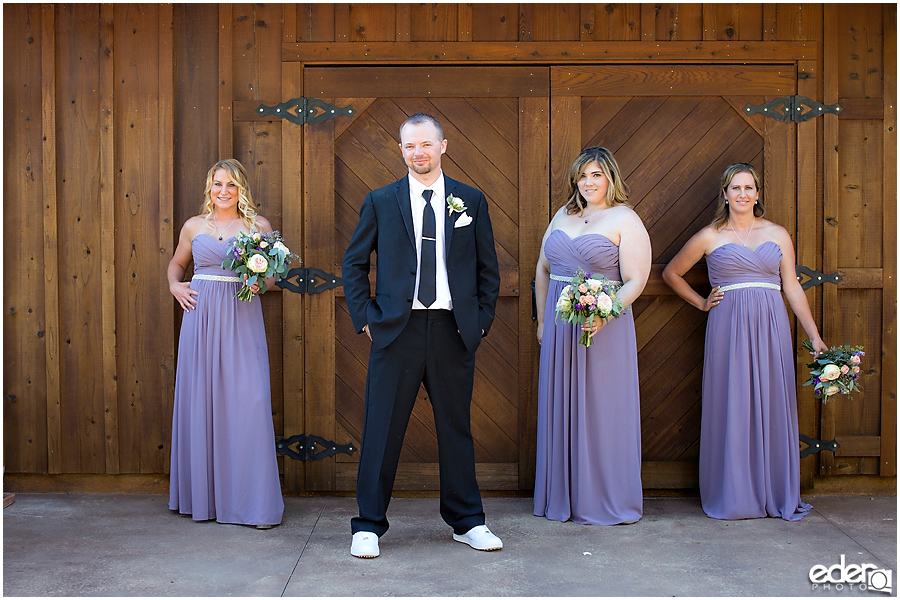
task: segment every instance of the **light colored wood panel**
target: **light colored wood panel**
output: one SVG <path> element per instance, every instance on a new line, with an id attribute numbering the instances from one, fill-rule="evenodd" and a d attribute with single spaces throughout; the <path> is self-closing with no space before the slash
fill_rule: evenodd
<path id="1" fill-rule="evenodd" d="M 128 38 L 129 44 L 117 44 L 113 57 L 116 86 L 113 118 L 116 165 L 115 179 L 116 271 L 116 338 L 132 341 L 117 347 L 117 377 L 120 472 L 125 473 L 161 473 L 166 471 L 167 446 L 170 439 L 171 409 L 160 403 L 161 390 L 164 386 L 161 365 L 165 336 L 171 336 L 171 329 L 157 328 L 157 318 L 166 283 L 161 270 L 160 222 L 172 214 L 162 214 L 160 169 L 164 163 L 160 153 L 170 151 L 171 145 L 163 150 L 160 144 L 160 127 L 171 128 L 171 117 L 162 113 L 171 109 L 171 97 L 160 102 L 160 77 L 172 78 L 171 70 L 165 77 L 160 72 L 160 53 L 163 39 L 160 35 L 160 5 L 118 5 L 114 6 L 114 34 L 116 39 Z M 170 309 L 172 299 L 166 299 L 165 306 Z"/>
<path id="2" fill-rule="evenodd" d="M 331 43 L 315 42 L 309 43 L 283 44 L 282 61 L 315 62 L 351 64 L 358 63 L 394 64 L 407 62 L 424 63 L 457 63 L 470 64 L 481 62 L 514 64 L 526 61 L 530 63 L 562 62 L 571 63 L 604 61 L 671 63 L 726 63 L 738 61 L 744 63 L 786 63 L 798 60 L 816 58 L 816 42 L 718 42 L 714 41 L 657 43 L 639 41 L 611 44 L 603 42 L 483 42 L 477 40 L 473 42 L 414 42 L 409 44 L 392 42 L 351 43 L 338 41 Z M 477 22 L 481 22 L 480 18 L 472 17 Z"/>
<path id="3" fill-rule="evenodd" d="M 3 8 L 3 50 L 6 61 L 3 73 L 5 94 L 3 106 L 4 154 L 3 204 L 4 216 L 3 254 L 8 264 L 15 265 L 16 284 L 3 286 L 3 465 L 6 472 L 47 473 L 48 382 L 45 325 L 44 219 L 47 212 L 42 204 L 46 173 L 42 163 L 42 92 L 42 55 L 45 45 L 42 41 L 42 7 L 38 4 L 5 4 Z"/>
<path id="4" fill-rule="evenodd" d="M 44 320 L 43 334 L 46 349 L 47 457 L 49 474 L 60 473 L 62 468 L 62 444 L 60 391 L 59 317 L 59 289 L 57 193 L 56 138 L 56 79 L 55 74 L 56 32 L 55 11 L 53 5 L 42 5 L 41 17 L 41 87 L 43 91 L 41 105 L 42 151 L 42 168 L 44 264 Z"/>
<path id="5" fill-rule="evenodd" d="M 612 65 L 592 66 L 573 65 L 568 67 L 553 69 L 551 79 L 551 93 L 561 95 L 603 96 L 718 95 L 726 88 L 730 94 L 741 95 L 765 94 L 774 96 L 793 94 L 795 87 L 794 69 L 781 66 L 757 65 L 743 65 L 739 67 L 721 66 L 671 66 L 647 65 L 640 67 Z"/>
<path id="6" fill-rule="evenodd" d="M 884 204 L 882 185 L 883 154 L 882 123 L 875 121 L 839 121 L 838 146 L 840 150 L 840 187 L 838 191 L 836 222 L 840 232 L 837 242 L 838 263 L 840 267 L 863 268 L 877 268 L 883 266 L 883 255 Z"/>
<path id="7" fill-rule="evenodd" d="M 549 208 L 550 192 L 550 105 L 549 99 L 527 99 L 520 99 L 519 152 L 519 271 L 518 332 L 519 410 L 518 437 L 519 489 L 528 489 L 533 486 L 535 470 L 537 397 L 539 347 L 536 340 L 536 330 L 532 318 L 532 305 L 531 282 L 534 276 L 533 265 L 537 264 L 542 236 L 551 216 Z"/>
<path id="8" fill-rule="evenodd" d="M 348 34 L 347 41 L 352 42 L 368 42 L 391 41 L 395 40 L 396 12 L 396 3 L 351 3 L 348 12 Z"/>
<path id="9" fill-rule="evenodd" d="M 83 376 L 102 367 L 102 283 L 99 190 L 100 175 L 99 142 L 100 105 L 97 94 L 99 49 L 95 37 L 99 34 L 100 21 L 99 6 L 61 5 L 57 13 L 56 143 L 58 220 L 57 238 L 59 278 L 60 406 L 63 457 L 62 472 L 100 473 L 105 471 L 103 418 L 104 408 L 103 386 L 100 378 Z"/>
<path id="10" fill-rule="evenodd" d="M 885 270 L 880 268 L 841 268 L 838 272 L 844 278 L 837 285 L 838 289 L 877 288 L 881 288 L 884 286 Z M 798 264 L 807 264 L 802 262 L 798 262 Z"/>
<path id="11" fill-rule="evenodd" d="M 305 412 L 304 403 L 306 392 L 302 366 L 305 360 L 304 341 L 304 328 L 306 309 L 306 296 L 285 291 L 281 293 L 283 328 L 282 363 L 286 366 L 283 373 L 283 435 L 291 435 L 305 431 Z M 304 205 L 303 199 L 304 164 L 304 128 L 283 121 L 281 140 L 283 195 L 292 201 L 284 202 L 282 213 L 283 234 L 289 248 L 304 249 Z M 303 65 L 292 63 L 283 65 L 283 93 L 290 97 L 303 96 Z M 303 491 L 304 465 L 298 461 L 284 461 L 284 488 L 293 491 Z M 298 251 L 305 265 L 309 259 L 304 251 Z"/>
<path id="12" fill-rule="evenodd" d="M 551 217 L 556 208 L 565 204 L 568 191 L 568 172 L 573 162 L 582 149 L 581 119 L 581 99 L 577 96 L 553 96 L 550 103 L 551 127 L 551 170 L 549 208 Z"/>
<path id="13" fill-rule="evenodd" d="M 837 38 L 824 38 L 836 42 L 838 65 L 841 76 L 838 83 L 840 97 L 851 98 L 881 98 L 884 93 L 884 38 L 882 10 L 882 4 L 859 3 L 861 4 L 836 4 L 826 8 L 837 12 Z"/>
<path id="14" fill-rule="evenodd" d="M 120 473 L 118 414 L 118 395 L 116 353 L 115 204 L 115 157 L 113 112 L 115 103 L 114 94 L 115 89 L 113 52 L 115 45 L 113 5 L 103 3 L 100 10 L 99 100 L 100 116 L 99 138 L 100 170 L 99 202 L 100 206 L 100 247 L 102 270 L 101 281 L 102 359 L 102 391 L 104 402 L 104 427 L 106 474 L 116 474 Z M 160 327 L 164 331 L 172 332 L 171 312 L 162 311 Z M 164 361 L 162 365 L 167 365 L 174 376 L 174 363 Z M 166 385 L 161 388 L 163 395 L 169 391 Z M 171 238 L 171 230 L 168 237 L 161 237 L 164 243 Z M 167 257 L 167 253 L 162 253 L 162 257 Z"/>
<path id="15" fill-rule="evenodd" d="M 817 139 L 817 120 L 810 120 L 796 125 L 797 187 L 797 217 L 801 225 L 797 229 L 795 238 L 796 264 L 818 267 L 819 263 L 817 240 L 821 226 L 817 223 L 815 227 L 809 226 L 813 220 L 806 217 L 816 214 L 819 194 L 817 167 L 821 155 Z M 800 432 L 817 434 L 817 400 L 809 387 L 803 387 L 804 378 L 800 375 L 797 379 L 798 427 Z M 803 61 L 798 64 L 798 73 L 806 76 L 798 78 L 798 94 L 807 97 L 816 97 L 820 71 L 815 61 Z M 816 455 L 810 455 L 800 460 L 801 488 L 812 488 L 816 473 Z M 821 291 L 818 287 L 806 293 L 812 311 L 821 299 Z M 808 356 L 802 346 L 802 338 L 799 334 L 796 338 L 795 354 L 800 357 Z M 797 360 L 797 373 L 803 374 L 805 357 Z M 815 322 L 821 324 L 821 317 L 813 311 Z"/>
<path id="16" fill-rule="evenodd" d="M 837 271 L 839 266 L 838 260 L 839 234 L 837 224 L 840 190 L 839 124 L 837 119 L 831 119 L 826 115 L 823 121 L 823 220 L 826 225 L 823 229 L 822 271 L 828 273 Z M 830 43 L 823 46 L 823 103 L 830 104 L 837 102 L 839 95 L 839 49 L 840 43 Z M 822 293 L 822 305 L 830 308 L 823 311 L 821 335 L 826 344 L 837 344 L 841 312 L 838 300 L 838 289 L 834 286 L 824 286 Z M 826 5 L 824 19 L 824 39 L 838 40 L 840 35 L 841 19 L 838 5 Z M 820 439 L 835 439 L 835 426 L 834 403 L 827 403 L 821 407 Z M 836 475 L 833 453 L 819 453 L 819 475 Z"/>
<path id="17" fill-rule="evenodd" d="M 334 159 L 320 160 L 321 156 L 332 157 L 336 154 L 332 120 L 317 124 L 305 126 L 303 134 L 303 195 L 305 199 L 303 211 L 303 253 L 305 264 L 311 266 L 332 264 L 336 260 L 334 244 Z M 304 422 L 306 430 L 328 438 L 334 435 L 335 427 L 334 396 L 335 374 L 335 294 L 333 290 L 306 297 L 304 325 L 305 348 L 316 349 L 315 355 L 305 355 L 304 390 L 315 390 L 315 394 L 304 394 Z M 305 491 L 334 490 L 334 461 L 318 461 L 305 465 Z"/>

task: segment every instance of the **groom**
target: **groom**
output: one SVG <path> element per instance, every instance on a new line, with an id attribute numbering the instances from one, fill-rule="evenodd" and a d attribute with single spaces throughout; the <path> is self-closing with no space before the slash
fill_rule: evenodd
<path id="1" fill-rule="evenodd" d="M 365 396 L 365 413 L 356 493 L 360 516 L 353 518 L 351 554 L 364 559 L 379 556 L 378 538 L 388 530 L 387 510 L 406 429 L 419 387 L 423 382 L 433 410 L 439 449 L 441 517 L 453 528 L 453 539 L 485 551 L 502 549 L 502 541 L 487 528 L 476 476 L 470 413 L 476 349 L 493 322 L 500 279 L 486 197 L 478 190 L 443 175 L 440 161 L 448 146 L 438 119 L 420 112 L 409 117 L 400 127 L 400 148 L 409 175 L 367 195 L 361 207 L 359 221 L 343 259 L 342 274 L 347 305 L 356 330 L 367 335 L 372 342 Z M 369 284 L 370 254 L 377 253 L 377 275 L 374 298 Z"/>

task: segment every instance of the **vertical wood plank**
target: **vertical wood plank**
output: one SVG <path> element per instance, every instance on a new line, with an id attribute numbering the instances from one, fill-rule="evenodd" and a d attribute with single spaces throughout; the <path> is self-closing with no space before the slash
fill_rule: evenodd
<path id="1" fill-rule="evenodd" d="M 825 116 L 823 124 L 823 145 L 824 151 L 823 164 L 824 220 L 822 270 L 826 273 L 837 271 L 839 238 L 838 221 L 840 175 L 839 170 L 839 120 Z M 840 29 L 840 6 L 826 4 L 824 20 L 824 39 L 834 41 L 824 44 L 823 65 L 823 103 L 832 104 L 838 102 L 840 67 L 838 36 Z M 835 345 L 840 329 L 840 308 L 837 286 L 825 285 L 822 293 L 823 305 L 822 336 L 826 343 Z M 822 406 L 820 439 L 830 440 L 835 438 L 835 402 L 830 402 Z M 820 453 L 820 475 L 834 475 L 835 462 L 833 452 Z M 779 9 L 779 22 L 783 15 Z"/>
<path id="2" fill-rule="evenodd" d="M 334 5 L 334 40 L 338 42 L 345 42 L 350 41 L 350 19 L 351 5 L 344 3 Z"/>
<path id="3" fill-rule="evenodd" d="M 718 36 L 717 11 L 717 4 L 711 3 L 703 3 L 703 41 L 716 41 Z"/>
<path id="4" fill-rule="evenodd" d="M 535 26 L 535 5 L 531 3 L 519 3 L 518 28 L 518 41 L 523 42 L 527 41 L 530 42 L 535 40 L 535 36 L 534 32 Z"/>
<path id="5" fill-rule="evenodd" d="M 518 345 L 519 403 L 519 489 L 529 489 L 534 485 L 536 446 L 537 389 L 539 348 L 536 339 L 535 324 L 532 320 L 531 283 L 539 255 L 541 240 L 550 218 L 550 104 L 548 98 L 519 98 L 519 109 L 519 254 Z M 548 78 L 549 69 L 545 69 Z"/>
<path id="6" fill-rule="evenodd" d="M 472 41 L 472 7 L 471 3 L 458 3 L 457 22 L 457 41 Z"/>
<path id="7" fill-rule="evenodd" d="M 411 26 L 410 5 L 405 3 L 395 3 L 396 10 L 395 13 L 395 36 L 394 40 L 398 42 L 407 42 L 411 41 Z"/>
<path id="8" fill-rule="evenodd" d="M 658 10 L 655 4 L 642 3 L 640 6 L 641 11 L 640 15 L 641 41 L 656 41 L 656 21 Z"/>
<path id="9" fill-rule="evenodd" d="M 44 251 L 44 302 L 45 324 L 43 333 L 46 340 L 47 420 L 48 473 L 59 474 L 62 466 L 59 339 L 59 283 L 58 279 L 57 212 L 56 128 L 55 107 L 56 94 L 55 61 L 55 41 L 56 37 L 55 10 L 54 5 L 43 5 L 41 13 L 41 43 L 42 113 L 41 118 L 42 132 L 42 178 L 44 209 L 43 213 Z"/>
<path id="10" fill-rule="evenodd" d="M 302 9 L 305 6 L 301 4 L 284 4 L 282 16 L 282 43 L 293 43 L 297 41 L 297 11 Z"/>
<path id="11" fill-rule="evenodd" d="M 307 3 L 294 5 L 296 9 L 297 29 L 296 42 L 327 41 L 336 41 L 335 34 L 335 4 L 328 4 Z"/>
<path id="12" fill-rule="evenodd" d="M 822 226 L 816 218 L 818 193 L 817 184 L 817 171 L 819 148 L 817 141 L 817 120 L 810 120 L 797 124 L 796 154 L 797 158 L 797 222 L 805 224 L 797 227 L 795 240 L 797 264 L 806 265 L 818 270 L 819 264 L 816 241 Z M 799 432 L 814 437 L 818 434 L 817 418 L 819 401 L 808 387 L 803 386 L 809 354 L 802 346 L 802 340 L 806 338 L 801 329 L 797 329 L 795 352 L 795 369 L 798 374 L 797 381 L 798 416 Z M 798 94 L 811 98 L 818 96 L 819 72 L 816 60 L 798 62 Z M 811 454 L 800 460 L 801 489 L 811 489 L 815 482 L 817 454 Z M 821 285 L 806 291 L 816 324 L 821 324 L 820 315 L 816 312 L 817 298 L 821 293 Z"/>
<path id="13" fill-rule="evenodd" d="M 219 86 L 218 111 L 219 115 L 218 132 L 218 154 L 219 158 L 233 157 L 233 138 L 232 105 L 234 97 L 233 83 L 233 5 L 222 2 L 219 6 L 218 82 Z"/>
<path id="14" fill-rule="evenodd" d="M 762 41 L 777 41 L 777 4 L 767 3 L 763 5 Z"/>
<path id="15" fill-rule="evenodd" d="M 896 456 L 897 450 L 897 295 L 897 208 L 896 199 L 888 196 L 897 184 L 897 30 L 897 4 L 883 4 L 882 9 L 882 20 L 884 43 L 883 58 L 884 85 L 883 157 L 882 188 L 884 196 L 883 207 L 884 232 L 883 236 L 882 359 L 881 431 L 880 476 L 893 476 L 897 474 Z"/>
<path id="16" fill-rule="evenodd" d="M 581 97 L 563 97 L 551 97 L 550 111 L 552 121 L 551 134 L 551 162 L 550 215 L 554 213 L 556 209 L 564 203 L 565 192 L 567 188 L 568 170 L 570 166 L 582 149 L 581 128 Z"/>
<path id="17" fill-rule="evenodd" d="M 580 39 L 582 41 L 593 41 L 595 38 L 595 16 L 596 4 L 582 3 L 580 6 L 580 21 L 579 25 Z"/>
<path id="18" fill-rule="evenodd" d="M 303 247 L 306 265 L 338 270 L 342 257 L 336 255 L 335 241 L 334 188 L 334 121 L 329 120 L 318 124 L 304 126 L 303 170 L 307 175 L 304 179 Z M 307 348 L 315 350 L 315 358 L 308 357 L 303 390 L 316 390 L 316 394 L 306 394 L 304 400 L 306 432 L 321 435 L 327 439 L 335 439 L 335 412 L 334 408 L 335 388 L 335 290 L 328 290 L 323 293 L 307 296 L 304 328 Z M 306 465 L 306 491 L 333 490 L 335 483 L 335 461 L 316 461 Z M 325 98 L 325 102 L 332 102 L 333 98 Z"/>
<path id="19" fill-rule="evenodd" d="M 100 106 L 100 198 L 100 238 L 102 271 L 101 278 L 102 360 L 101 376 L 103 380 L 105 456 L 106 474 L 116 474 L 120 473 L 118 414 L 118 392 L 116 362 L 116 321 L 115 218 L 115 157 L 113 112 L 114 108 L 114 12 L 112 4 L 102 4 L 100 10 L 99 100 Z"/>
<path id="20" fill-rule="evenodd" d="M 175 83 L 174 60 L 174 12 L 172 4 L 160 4 L 157 27 L 159 39 L 158 62 L 158 106 L 157 131 L 159 166 L 158 251 L 157 255 L 158 273 L 165 273 L 170 259 L 174 252 L 174 137 Z M 159 401 L 161 409 L 159 441 L 163 448 L 160 458 L 162 472 L 168 472 L 170 461 L 171 417 L 173 413 L 176 363 L 174 352 L 174 315 L 171 309 L 172 298 L 167 285 L 161 283 L 158 287 L 158 308 L 160 337 L 159 352 Z"/>
<path id="21" fill-rule="evenodd" d="M 3 465 L 6 473 L 47 473 L 47 356 L 45 331 L 44 221 L 45 217 L 42 158 L 42 7 L 38 4 L 3 4 L 3 50 L 6 60 L 3 72 L 5 95 L 3 105 L 4 154 L 3 205 L 7 235 L 3 236 L 3 255 L 8 264 L 17 265 L 17 284 L 3 286 Z"/>
<path id="22" fill-rule="evenodd" d="M 282 362 L 286 367 L 283 372 L 283 435 L 288 436 L 306 432 L 304 414 L 304 338 L 303 325 L 306 312 L 306 296 L 285 291 L 281 293 L 283 320 L 283 331 Z M 284 197 L 293 200 L 283 203 L 283 231 L 288 248 L 297 249 L 304 263 L 308 261 L 302 244 L 304 204 L 302 167 L 304 163 L 303 127 L 282 121 L 282 176 Z M 286 97 L 303 97 L 303 63 L 283 63 L 282 90 Z M 305 491 L 303 462 L 285 458 L 283 462 L 284 489 L 296 492 Z"/>

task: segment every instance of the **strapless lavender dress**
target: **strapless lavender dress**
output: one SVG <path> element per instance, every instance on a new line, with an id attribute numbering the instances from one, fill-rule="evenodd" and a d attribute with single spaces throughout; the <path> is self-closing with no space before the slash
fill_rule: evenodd
<path id="1" fill-rule="evenodd" d="M 267 347 L 260 301 L 257 297 L 248 303 L 234 298 L 242 283 L 194 279 L 190 286 L 199 292 L 196 308 L 184 314 L 179 340 L 173 417 L 169 508 L 198 520 L 215 519 L 219 522 L 252 525 L 272 525 L 281 523 L 284 507 L 276 458 L 271 404 Z M 192 248 L 195 274 L 234 276 L 233 272 L 220 269 L 228 244 L 202 233 L 193 239 Z"/>
<path id="2" fill-rule="evenodd" d="M 631 309 L 617 319 L 612 319 L 594 338 L 590 349 L 579 344 L 580 328 L 561 321 L 554 323 L 556 301 L 567 282 L 551 279 L 546 304 L 539 370 L 536 477 L 533 514 L 561 521 L 571 520 L 583 524 L 609 525 L 640 520 L 642 513 L 641 457 L 639 387 L 634 319 Z M 557 229 L 546 240 L 544 251 L 551 266 L 551 275 L 571 278 L 579 267 L 590 273 L 621 281 L 617 246 L 600 234 L 587 234 L 572 239 Z"/>
<path id="3" fill-rule="evenodd" d="M 812 507 L 801 501 L 799 489 L 799 442 L 794 362 L 795 357 L 787 313 L 781 291 L 759 287 L 746 287 L 725 292 L 723 301 L 708 312 L 703 375 L 699 478 L 702 507 L 708 516 L 721 519 L 740 519 L 770 516 L 799 521 Z M 713 287 L 750 282 L 781 284 L 779 267 L 782 256 L 781 248 L 774 242 L 765 242 L 754 251 L 733 242 L 717 248 L 707 258 L 709 278 Z"/>

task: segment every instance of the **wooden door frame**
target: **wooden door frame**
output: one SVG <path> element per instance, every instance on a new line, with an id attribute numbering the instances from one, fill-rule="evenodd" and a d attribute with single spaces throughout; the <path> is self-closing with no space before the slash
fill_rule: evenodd
<path id="1" fill-rule="evenodd" d="M 821 85 L 817 78 L 819 42 L 704 42 L 525 42 L 380 42 L 372 43 L 334 42 L 282 43 L 282 87 L 285 98 L 304 96 L 303 78 L 306 67 L 402 65 L 419 67 L 460 65 L 541 66 L 628 64 L 781 64 L 795 71 L 797 94 L 813 98 L 821 97 Z M 815 214 L 820 190 L 816 174 L 820 149 L 816 141 L 817 119 L 797 125 L 792 147 L 783 149 L 793 155 L 795 203 L 790 220 L 796 222 L 797 214 Z M 310 163 L 304 128 L 285 122 L 282 128 L 282 156 L 300 156 L 300 161 L 282 160 L 284 197 L 303 198 L 313 193 L 323 198 L 333 197 L 333 177 L 331 190 L 309 190 L 302 172 L 319 166 Z M 333 374 L 305 373 L 299 369 L 284 369 L 284 431 L 305 431 L 316 423 L 309 422 L 305 390 L 315 385 L 317 390 L 334 390 Z M 284 336 L 283 364 L 304 365 L 303 337 L 309 335 L 326 337 L 335 333 L 305 321 L 314 300 L 300 295 L 283 294 L 285 329 L 299 334 Z M 334 480 L 334 462 L 311 463 L 305 470 L 299 461 L 284 461 L 283 471 L 287 488 L 312 492 L 316 485 L 309 482 Z M 256 113 L 256 103 L 238 102 L 220 97 L 220 140 L 230 140 L 232 121 L 271 120 Z M 797 262 L 820 270 L 822 258 L 816 248 L 817 229 L 806 231 L 794 226 Z M 283 210 L 284 230 L 304 231 L 303 247 L 321 225 L 306 223 L 302 203 L 285 202 Z M 820 431 L 819 406 L 809 394 L 798 394 L 799 431 Z M 810 489 L 818 467 L 818 454 L 801 459 L 801 486 Z M 534 453 L 534 447 L 520 449 L 520 489 L 528 489 L 534 467 L 523 453 Z M 520 420 L 520 427 L 534 427 L 537 393 L 531 392 L 527 418 Z M 801 336 L 796 336 L 797 372 L 805 368 L 799 344 Z M 809 305 L 821 306 L 821 289 L 816 287 Z M 536 390 L 537 368 L 523 386 Z M 318 257 L 303 257 L 310 264 Z M 333 427 L 333 414 L 326 425 Z M 523 261 L 520 254 L 520 280 Z"/>

